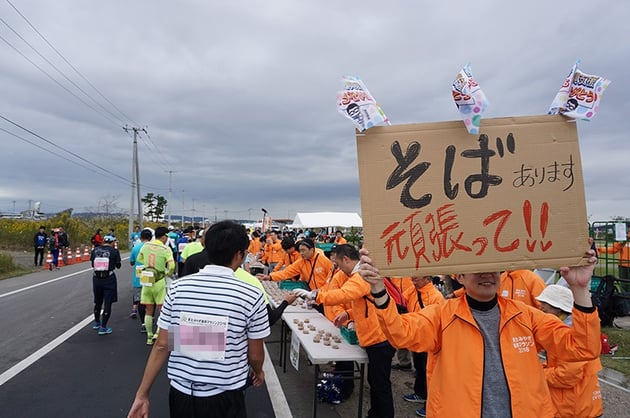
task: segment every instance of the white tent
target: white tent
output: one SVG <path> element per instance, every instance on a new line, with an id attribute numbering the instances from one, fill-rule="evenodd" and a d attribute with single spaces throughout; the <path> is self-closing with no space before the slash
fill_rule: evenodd
<path id="1" fill-rule="evenodd" d="M 296 228 L 325 227 L 362 227 L 362 219 L 357 213 L 339 212 L 320 212 L 304 213 L 298 212 L 295 217 L 291 227 Z"/>

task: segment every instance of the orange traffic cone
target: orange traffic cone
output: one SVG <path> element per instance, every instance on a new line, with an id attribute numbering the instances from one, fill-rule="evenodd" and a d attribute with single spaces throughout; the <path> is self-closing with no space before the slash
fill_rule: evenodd
<path id="1" fill-rule="evenodd" d="M 64 266 L 63 257 L 63 249 L 59 249 L 58 255 L 58 259 L 57 268 L 62 267 Z"/>
<path id="2" fill-rule="evenodd" d="M 71 248 L 68 247 L 67 252 L 66 265 L 70 265 L 74 264 L 73 258 L 73 254 Z"/>
<path id="3" fill-rule="evenodd" d="M 44 270 L 48 270 L 49 269 L 52 262 L 52 255 L 50 251 L 47 252 L 45 267 L 44 265 Z"/>
<path id="4" fill-rule="evenodd" d="M 85 261 L 90 261 L 90 254 L 88 250 L 88 246 L 84 247 L 84 251 L 82 261 L 87 262 Z"/>
<path id="5" fill-rule="evenodd" d="M 75 264 L 82 262 L 80 249 L 78 246 L 76 249 L 75 256 L 74 260 Z"/>

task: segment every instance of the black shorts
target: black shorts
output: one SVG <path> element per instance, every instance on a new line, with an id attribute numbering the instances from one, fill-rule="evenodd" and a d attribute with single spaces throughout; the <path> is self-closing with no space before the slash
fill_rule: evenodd
<path id="1" fill-rule="evenodd" d="M 103 303 L 108 304 L 112 303 L 117 302 L 117 282 L 116 277 L 113 273 L 106 278 L 98 278 L 95 276 L 93 276 L 93 282 L 94 304 Z"/>

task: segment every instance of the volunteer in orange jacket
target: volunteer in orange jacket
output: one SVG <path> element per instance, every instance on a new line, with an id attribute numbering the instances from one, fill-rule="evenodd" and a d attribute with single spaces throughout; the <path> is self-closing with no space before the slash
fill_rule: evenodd
<path id="1" fill-rule="evenodd" d="M 352 314 L 352 304 L 349 302 L 343 304 L 333 305 L 323 305 L 323 313 L 329 321 L 333 322 L 337 326 L 349 326 L 349 323 L 354 321 Z M 331 252 L 330 258 L 333 263 L 334 267 L 332 276 L 327 283 L 322 289 L 328 292 L 336 289 L 340 289 L 346 282 L 349 277 L 335 264 L 336 254 Z M 354 362 L 350 361 L 336 361 L 334 371 L 343 376 L 354 377 Z M 351 395 L 354 389 L 354 379 L 345 380 L 342 389 L 342 399 L 348 399 Z M 339 318 L 349 318 L 344 321 L 340 319 L 335 323 L 335 319 L 343 314 L 345 315 Z"/>
<path id="2" fill-rule="evenodd" d="M 408 308 L 409 312 L 419 312 L 427 306 L 436 304 L 439 305 L 445 302 L 445 298 L 439 290 L 434 285 L 431 276 L 415 276 L 411 278 L 414 287 L 407 288 L 403 294 L 408 303 Z M 409 402 L 420 403 L 426 401 L 428 393 L 427 384 L 428 377 L 427 370 L 428 352 L 414 352 L 412 355 L 415 371 L 414 392 L 409 394 L 403 395 L 403 399 Z M 426 416 L 425 408 L 420 408 L 416 413 L 420 416 Z"/>
<path id="3" fill-rule="evenodd" d="M 337 230 L 335 234 L 336 234 L 335 241 L 334 239 L 334 244 L 338 245 L 342 245 L 347 243 L 347 241 L 343 236 L 343 232 L 339 230 Z"/>
<path id="4" fill-rule="evenodd" d="M 284 252 L 276 231 L 269 231 L 268 235 L 270 239 L 267 244 L 265 250 L 265 254 L 267 255 L 266 260 L 269 266 L 269 272 L 273 271 L 278 263 L 282 262 Z"/>
<path id="5" fill-rule="evenodd" d="M 391 362 L 395 351 L 380 328 L 373 303 L 365 299 L 370 297 L 370 286 L 358 275 L 359 252 L 352 245 L 344 244 L 335 247 L 330 251 L 335 253 L 336 262 L 340 269 L 347 278 L 345 283 L 338 289 L 325 290 L 325 289 L 309 291 L 298 289 L 294 291 L 296 295 L 310 299 L 315 299 L 318 303 L 326 305 L 335 305 L 351 302 L 356 331 L 360 346 L 364 348 L 368 356 L 368 382 L 370 386 L 370 408 L 368 412 L 368 417 L 388 418 L 394 417 L 394 408 L 390 378 L 391 372 Z M 335 320 L 335 326 L 348 319 L 347 314 L 342 314 Z"/>
<path id="6" fill-rule="evenodd" d="M 536 299 L 546 286 L 542 278 L 530 270 L 514 270 L 512 271 L 504 271 L 501 275 L 501 284 L 498 292 L 500 296 L 511 299 L 520 301 L 528 305 L 540 309 L 540 304 Z"/>
<path id="7" fill-rule="evenodd" d="M 447 300 L 444 304 L 428 306 L 419 313 L 399 314 L 390 299 L 378 270 L 372 263 L 367 250 L 363 249 L 359 273 L 370 285 L 380 325 L 389 341 L 396 347 L 405 347 L 416 352 L 428 351 L 436 358 L 429 382 L 429 398 L 426 403 L 427 417 L 475 417 L 490 416 L 520 418 L 529 417 L 553 417 L 554 410 L 542 368 L 537 355 L 537 346 L 563 361 L 583 361 L 597 358 L 600 351 L 600 327 L 599 318 L 591 301 L 589 285 L 597 259 L 594 250 L 588 249 L 584 258 L 585 265 L 577 267 L 561 267 L 560 272 L 569 285 L 574 297 L 572 328 L 537 309 L 496 295 L 500 284 L 500 272 L 490 272 L 463 274 L 458 277 L 466 289 L 464 297 Z"/>
<path id="8" fill-rule="evenodd" d="M 628 241 L 620 241 L 614 242 L 612 247 L 597 247 L 597 251 L 601 253 L 610 254 L 615 254 L 619 253 L 618 262 L 618 270 L 619 278 L 626 279 L 630 279 L 630 230 L 628 233 Z"/>
<path id="9" fill-rule="evenodd" d="M 602 396 L 598 378 L 598 373 L 602 368 L 599 358 L 593 360 L 580 362 L 564 362 L 551 355 L 547 355 L 547 360 L 544 370 L 545 377 L 550 391 L 552 401 L 555 408 L 554 418 L 592 418 L 601 416 L 603 412 Z M 564 286 L 556 285 L 548 285 L 537 298 L 541 305 L 541 311 L 556 316 L 567 325 L 572 326 L 571 310 L 573 305 L 573 297 L 571 291 Z"/>
<path id="10" fill-rule="evenodd" d="M 327 280 L 331 275 L 333 264 L 320 249 L 316 249 L 313 240 L 306 238 L 296 244 L 301 257 L 284 270 L 277 272 L 273 272 L 268 275 L 258 274 L 257 277 L 262 280 L 268 280 L 279 281 L 289 279 L 299 274 L 301 280 L 306 282 L 311 290 L 320 288 L 326 284 Z"/>
<path id="11" fill-rule="evenodd" d="M 295 242 L 293 238 L 289 237 L 284 237 L 281 241 L 281 246 L 283 250 L 283 257 L 281 261 L 277 263 L 273 271 L 280 271 L 285 268 L 289 266 L 301 256 L 295 247 Z"/>
<path id="12" fill-rule="evenodd" d="M 254 255 L 255 256 L 261 256 L 262 247 L 262 243 L 260 240 L 260 235 L 259 231 L 256 230 L 252 232 L 252 236 L 249 244 L 248 251 L 249 253 Z"/>

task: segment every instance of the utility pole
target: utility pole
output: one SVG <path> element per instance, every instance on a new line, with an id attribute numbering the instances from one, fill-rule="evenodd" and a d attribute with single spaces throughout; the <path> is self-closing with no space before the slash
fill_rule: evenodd
<path id="1" fill-rule="evenodd" d="M 172 214 L 171 207 L 172 184 L 172 174 L 177 172 L 172 170 L 167 170 L 169 171 L 165 171 L 169 174 L 169 179 L 168 198 L 167 203 L 168 221 L 168 225 L 171 225 L 171 218 Z"/>
<path id="2" fill-rule="evenodd" d="M 184 202 L 185 204 L 184 198 L 184 194 L 185 190 L 182 190 L 182 212 L 181 219 L 182 227 L 180 228 L 184 229 Z"/>
<path id="3" fill-rule="evenodd" d="M 195 200 L 193 197 L 192 202 L 192 210 L 191 208 L 192 216 L 192 221 L 191 225 L 194 226 L 195 224 L 196 213 L 195 212 Z"/>
<path id="4" fill-rule="evenodd" d="M 139 132 L 148 132 L 145 128 L 128 127 L 126 124 L 122 129 L 126 132 L 133 131 L 133 145 L 132 158 L 131 181 L 131 194 L 129 218 L 128 229 L 128 240 L 131 246 L 131 235 L 133 231 L 134 217 L 134 201 L 137 197 L 138 210 L 137 215 L 139 228 L 143 229 L 143 215 L 142 211 L 143 209 L 141 201 L 138 156 L 137 138 Z"/>

